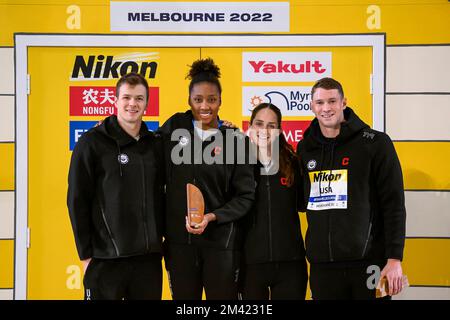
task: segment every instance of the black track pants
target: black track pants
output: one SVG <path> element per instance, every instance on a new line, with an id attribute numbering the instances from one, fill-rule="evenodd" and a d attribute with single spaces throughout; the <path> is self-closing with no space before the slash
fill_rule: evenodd
<path id="1" fill-rule="evenodd" d="M 237 280 L 239 272 L 239 257 L 238 252 L 230 250 L 224 250 L 213 248 L 200 247 L 193 245 L 181 245 L 167 244 L 165 250 L 165 263 L 168 274 L 172 296 L 173 300 L 201 300 L 204 287 L 207 300 L 235 300 L 238 298 L 237 285 Z"/>
<path id="2" fill-rule="evenodd" d="M 367 266 L 333 267 L 311 264 L 310 269 L 310 284 L 313 300 L 348 300 L 352 299 L 363 300 L 371 300 L 376 299 L 376 294 L 375 289 L 368 289 L 367 279 L 372 275 L 367 273 Z M 385 298 L 389 299 L 390 297 Z"/>
<path id="3" fill-rule="evenodd" d="M 281 262 L 276 262 L 245 265 L 241 271 L 241 291 L 243 300 L 266 300 L 270 299 L 275 300 L 304 300 L 305 298 L 308 277 L 307 272 L 306 259 L 297 261 Z"/>
<path id="4" fill-rule="evenodd" d="M 119 300 L 123 299 L 138 300 L 160 300 L 162 293 L 162 271 L 161 254 L 149 254 L 149 255 L 124 258 L 110 259 L 101 259 L 93 258 L 87 268 L 84 278 L 85 300 Z"/>

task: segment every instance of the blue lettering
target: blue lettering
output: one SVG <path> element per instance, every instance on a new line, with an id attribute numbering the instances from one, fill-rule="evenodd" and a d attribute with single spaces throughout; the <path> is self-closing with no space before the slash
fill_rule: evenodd
<path id="1" fill-rule="evenodd" d="M 300 93 L 298 90 L 297 92 L 291 91 L 290 94 L 290 99 L 293 100 L 299 100 Z"/>
<path id="2" fill-rule="evenodd" d="M 297 101 L 290 101 L 288 108 L 288 110 L 293 110 L 295 108 L 300 111 L 305 110 L 305 111 L 310 110 L 310 104 L 308 103 L 304 103 L 304 104 L 296 102 Z"/>
<path id="3" fill-rule="evenodd" d="M 140 21 L 140 14 L 138 13 L 133 13 L 129 12 L 128 15 L 128 21 Z"/>
<path id="4" fill-rule="evenodd" d="M 169 13 L 161 13 L 160 16 L 160 21 L 170 21 L 170 17 Z"/>
<path id="5" fill-rule="evenodd" d="M 181 14 L 177 13 L 173 13 L 171 16 L 171 20 L 177 22 L 182 20 L 182 18 Z"/>

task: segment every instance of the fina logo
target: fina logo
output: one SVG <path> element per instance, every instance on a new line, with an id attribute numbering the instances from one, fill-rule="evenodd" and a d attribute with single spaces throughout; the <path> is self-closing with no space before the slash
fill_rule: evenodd
<path id="1" fill-rule="evenodd" d="M 189 141 L 188 137 L 184 136 L 182 136 L 179 141 L 179 145 L 183 147 L 187 145 L 189 142 Z"/>
<path id="2" fill-rule="evenodd" d="M 292 108 L 290 108 L 290 102 L 286 95 L 281 92 L 277 91 L 271 91 L 264 94 L 264 97 L 258 96 L 256 96 L 256 95 L 251 98 L 251 102 L 252 108 L 248 110 L 251 112 L 255 107 L 266 100 L 267 102 L 275 105 L 281 109 L 292 110 Z M 263 98 L 265 97 L 266 99 Z"/>
<path id="3" fill-rule="evenodd" d="M 313 159 L 309 161 L 308 160 L 307 167 L 310 171 L 311 170 L 315 169 L 317 164 L 316 160 Z"/>
<path id="4" fill-rule="evenodd" d="M 120 164 L 127 164 L 129 161 L 129 157 L 125 154 L 123 153 L 118 155 L 118 160 Z"/>

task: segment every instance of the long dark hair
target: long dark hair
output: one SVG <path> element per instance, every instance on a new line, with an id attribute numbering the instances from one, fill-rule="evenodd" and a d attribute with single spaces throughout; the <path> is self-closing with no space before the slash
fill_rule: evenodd
<path id="1" fill-rule="evenodd" d="M 280 130 L 279 141 L 280 145 L 279 166 L 280 172 L 281 170 L 281 175 L 285 177 L 287 181 L 287 185 L 290 186 L 294 183 L 295 175 L 295 169 L 294 165 L 298 159 L 296 154 L 292 146 L 287 142 L 285 137 L 282 131 L 281 123 L 282 119 L 282 115 L 280 109 L 276 106 L 270 103 L 261 103 L 253 109 L 250 120 L 250 125 L 252 125 L 254 119 L 259 111 L 263 109 L 267 108 L 271 110 L 276 114 L 277 120 L 278 129 Z"/>

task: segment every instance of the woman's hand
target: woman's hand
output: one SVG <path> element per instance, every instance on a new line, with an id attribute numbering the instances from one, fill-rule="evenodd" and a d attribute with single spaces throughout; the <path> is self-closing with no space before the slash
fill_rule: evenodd
<path id="1" fill-rule="evenodd" d="M 239 128 L 238 127 L 232 123 L 233 122 L 227 120 L 223 120 L 222 125 L 228 127 L 235 129 Z"/>
<path id="2" fill-rule="evenodd" d="M 197 234 L 199 235 L 203 233 L 207 226 L 208 226 L 209 222 L 217 220 L 216 219 L 216 217 L 214 213 L 209 213 L 204 215 L 202 222 L 192 226 L 189 225 L 187 217 L 186 218 L 186 229 L 189 233 L 193 234 Z"/>

